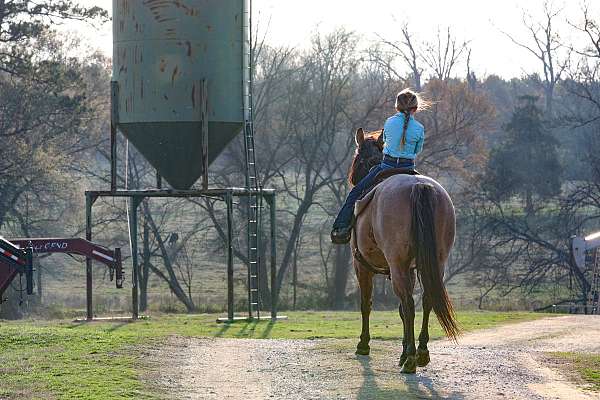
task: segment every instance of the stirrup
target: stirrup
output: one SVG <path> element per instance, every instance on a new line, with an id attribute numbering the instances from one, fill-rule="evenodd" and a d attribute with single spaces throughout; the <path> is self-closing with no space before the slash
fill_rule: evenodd
<path id="1" fill-rule="evenodd" d="M 352 225 L 351 225 L 347 227 L 335 228 L 331 231 L 331 239 L 332 243 L 337 244 L 344 244 L 349 243 L 351 236 L 352 229 Z"/>

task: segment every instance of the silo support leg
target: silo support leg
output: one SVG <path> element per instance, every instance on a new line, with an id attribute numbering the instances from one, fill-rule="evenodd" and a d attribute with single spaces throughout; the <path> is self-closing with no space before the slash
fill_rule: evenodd
<path id="1" fill-rule="evenodd" d="M 200 95 L 200 114 L 201 127 L 202 131 L 201 133 L 202 141 L 202 151 L 203 173 L 203 179 L 202 186 L 204 190 L 208 190 L 208 164 L 209 166 L 208 158 L 208 143 L 209 139 L 208 124 L 208 97 L 207 80 L 203 79 L 201 82 Z"/>
<path id="2" fill-rule="evenodd" d="M 137 212 L 139 204 L 142 200 L 135 197 L 132 197 L 130 201 L 130 211 L 129 215 L 131 248 L 132 268 L 132 319 L 135 320 L 139 317 L 139 294 L 138 290 L 139 276 L 138 247 L 137 239 L 138 233 L 138 223 Z"/>
<path id="3" fill-rule="evenodd" d="M 115 81 L 111 81 L 111 115 L 110 138 L 110 144 L 111 148 L 110 152 L 111 172 L 111 192 L 115 192 L 117 189 L 117 126 L 119 121 L 118 110 L 119 84 Z"/>
<path id="4" fill-rule="evenodd" d="M 233 323 L 234 317 L 234 285 L 233 278 L 234 280 L 233 251 L 233 210 L 232 192 L 227 192 L 225 199 L 227 211 L 227 288 L 227 304 L 228 320 Z"/>
<path id="5" fill-rule="evenodd" d="M 86 256 L 86 320 L 93 320 L 93 286 L 92 263 L 92 259 Z M 92 209 L 95 198 L 90 194 L 86 193 L 86 240 L 91 241 L 92 239 Z"/>
<path id="6" fill-rule="evenodd" d="M 276 265 L 276 200 L 274 194 L 269 197 L 270 223 L 270 257 L 271 255 L 270 264 L 271 286 L 271 319 L 277 319 L 277 306 L 278 292 L 276 270 L 277 270 Z"/>

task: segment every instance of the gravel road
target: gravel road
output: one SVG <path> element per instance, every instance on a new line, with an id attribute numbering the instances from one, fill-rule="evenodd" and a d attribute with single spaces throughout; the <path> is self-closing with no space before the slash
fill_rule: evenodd
<path id="1" fill-rule="evenodd" d="M 600 353 L 600 316 L 564 316 L 505 326 L 464 335 L 457 344 L 442 340 L 430 343 L 431 363 L 413 375 L 402 375 L 397 364 L 400 351 L 400 344 L 387 341 L 371 341 L 371 356 L 354 356 L 355 340 L 275 340 L 170 338 L 162 347 L 147 350 L 152 369 L 156 371 L 148 377 L 149 383 L 160 388 L 173 399 L 303 399 L 525 399 L 529 400 L 544 399 L 600 399 L 600 394 L 585 391 L 585 387 L 575 384 L 567 377 L 573 371 L 562 371 L 560 365 L 547 356 L 547 352 L 568 351 Z"/>

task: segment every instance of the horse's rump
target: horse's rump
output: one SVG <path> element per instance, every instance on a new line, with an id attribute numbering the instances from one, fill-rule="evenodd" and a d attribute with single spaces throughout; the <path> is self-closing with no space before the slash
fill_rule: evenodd
<path id="1" fill-rule="evenodd" d="M 434 230 L 440 253 L 447 255 L 453 245 L 455 232 L 455 217 L 453 204 L 447 192 L 438 182 L 431 178 L 421 175 L 393 175 L 374 188 L 356 203 L 355 209 L 356 223 L 356 246 L 365 258 L 377 265 L 382 265 L 386 263 L 401 263 L 414 256 L 414 250 L 412 234 L 413 209 L 412 200 L 413 188 L 418 184 L 431 185 L 434 190 L 432 201 Z M 387 248 L 387 253 L 384 261 L 383 254 Z M 441 262 L 446 262 L 445 257 Z"/>

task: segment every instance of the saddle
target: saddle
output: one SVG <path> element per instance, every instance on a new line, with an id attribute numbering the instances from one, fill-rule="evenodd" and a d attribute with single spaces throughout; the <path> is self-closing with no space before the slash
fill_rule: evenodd
<path id="1" fill-rule="evenodd" d="M 352 250 L 354 258 L 366 269 L 373 273 L 387 275 L 390 279 L 390 271 L 389 266 L 376 266 L 369 263 L 359 251 L 357 241 L 356 226 L 355 222 L 360 214 L 366 207 L 371 199 L 367 199 L 365 204 L 363 204 L 359 212 L 355 214 L 354 218 L 353 231 L 354 229 Z M 393 168 L 381 171 L 375 178 L 372 185 L 363 191 L 359 199 L 360 200 L 364 198 L 375 189 L 374 188 L 391 176 L 402 174 L 411 175 L 421 175 L 419 172 L 411 168 Z"/>
<path id="2" fill-rule="evenodd" d="M 392 168 L 383 170 L 376 175 L 372 185 L 366 188 L 361 194 L 358 200 L 363 198 L 373 189 L 378 185 L 388 178 L 392 176 L 401 174 L 410 175 L 421 175 L 419 172 L 412 168 Z"/>

